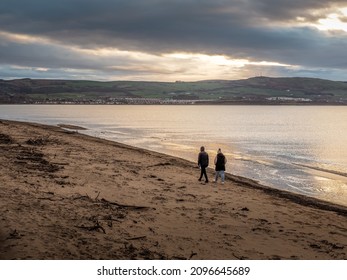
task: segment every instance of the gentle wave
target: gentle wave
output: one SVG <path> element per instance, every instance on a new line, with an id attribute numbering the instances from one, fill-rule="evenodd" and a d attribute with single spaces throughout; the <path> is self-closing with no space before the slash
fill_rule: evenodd
<path id="1" fill-rule="evenodd" d="M 342 172 L 334 170 L 322 168 L 321 167 L 317 167 L 303 164 L 294 163 L 294 165 L 295 165 L 311 169 L 324 172 L 333 174 L 338 175 L 344 177 L 346 177 L 347 179 L 347 173 Z"/>

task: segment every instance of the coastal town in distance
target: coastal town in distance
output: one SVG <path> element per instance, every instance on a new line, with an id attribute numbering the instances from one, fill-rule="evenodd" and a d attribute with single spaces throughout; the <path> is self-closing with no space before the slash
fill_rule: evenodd
<path id="1" fill-rule="evenodd" d="M 192 82 L 177 81 L 173 82 L 151 82 L 129 81 L 117 81 L 107 82 L 76 80 L 21 79 L 13 80 L 0 80 L 0 104 L 106 104 L 110 105 L 115 104 L 120 105 L 124 104 L 145 105 L 186 105 L 190 104 L 255 105 L 347 105 L 347 82 L 326 80 L 313 78 L 274 78 L 260 76 L 241 80 L 211 80 Z"/>

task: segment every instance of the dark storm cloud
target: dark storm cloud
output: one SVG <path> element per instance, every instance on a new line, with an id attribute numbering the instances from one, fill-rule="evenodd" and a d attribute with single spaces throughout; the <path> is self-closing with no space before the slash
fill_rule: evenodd
<path id="1" fill-rule="evenodd" d="M 11 64 L 24 65 L 32 67 L 47 67 L 48 64 L 50 68 L 64 68 L 87 69 L 101 70 L 113 66 L 112 61 L 110 61 L 109 57 L 102 57 L 91 55 L 87 53 L 81 53 L 80 51 L 59 46 L 36 43 L 30 44 L 7 43 L 5 44 L 0 44 L 0 52 L 1 62 L 4 64 Z M 127 59 L 118 57 L 116 63 L 119 65 L 127 64 Z"/>
<path id="2" fill-rule="evenodd" d="M 316 21 L 332 8 L 344 4 L 345 0 L 324 1 L 320 0 L 175 0 L 63 0 L 56 1 L 38 0 L 0 0 L 0 30 L 8 32 L 41 36 L 54 40 L 60 44 L 74 45 L 83 48 L 109 47 L 127 50 L 134 50 L 157 54 L 177 51 L 186 52 L 196 52 L 210 54 L 225 54 L 232 57 L 281 62 L 289 64 L 302 64 L 312 67 L 326 67 L 339 64 L 347 46 L 347 33 L 327 34 L 312 28 L 289 25 L 299 17 L 306 21 Z M 16 51 L 14 46 L 1 49 L 0 63 L 8 51 L 7 63 L 11 63 L 10 58 L 14 61 L 24 54 L 18 55 L 26 46 L 21 44 Z M 84 62 L 78 62 L 72 57 L 70 61 L 66 58 L 62 59 L 61 64 L 72 63 L 78 68 L 94 62 L 83 56 Z M 28 50 L 45 63 L 44 50 L 32 50 Z M 51 60 L 58 64 L 58 58 L 63 52 L 57 49 Z"/>
<path id="3" fill-rule="evenodd" d="M 320 18 L 326 14 L 329 10 L 334 11 L 334 8 L 345 5 L 346 4 L 345 0 L 335 0 L 331 1 L 317 0 L 262 0 L 258 1 L 254 0 L 246 0 L 245 2 L 249 3 L 249 8 L 256 14 L 267 18 L 270 20 L 285 21 L 289 21 L 293 20 L 297 17 L 302 17 L 314 21 Z"/>

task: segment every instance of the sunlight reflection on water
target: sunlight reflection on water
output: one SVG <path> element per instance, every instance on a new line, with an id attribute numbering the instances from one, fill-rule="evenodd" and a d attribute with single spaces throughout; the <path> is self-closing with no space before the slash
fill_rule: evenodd
<path id="1" fill-rule="evenodd" d="M 195 162 L 199 148 L 203 144 L 209 153 L 212 162 L 218 148 L 222 148 L 228 159 L 227 171 L 234 174 L 251 178 L 267 185 L 292 191 L 347 205 L 347 168 L 347 107 L 287 106 L 121 106 L 42 105 L 0 105 L 0 118 L 30 121 L 52 124 L 65 123 L 87 127 L 89 130 L 83 133 L 116 141 L 181 157 Z"/>

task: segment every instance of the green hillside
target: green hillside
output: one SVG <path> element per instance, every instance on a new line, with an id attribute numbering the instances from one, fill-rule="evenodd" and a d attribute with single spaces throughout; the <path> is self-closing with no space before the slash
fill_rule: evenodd
<path id="1" fill-rule="evenodd" d="M 240 104 L 347 104 L 347 83 L 311 78 L 283 78 L 256 77 L 242 80 L 219 80 L 188 82 L 148 82 L 126 81 L 101 82 L 95 81 L 55 80 L 38 80 L 30 79 L 8 80 L 0 80 L 0 103 L 4 104 L 41 103 L 60 103 L 109 104 L 136 103 L 147 99 L 149 104 L 159 100 L 163 100 L 175 102 L 187 100 L 197 103 Z"/>

